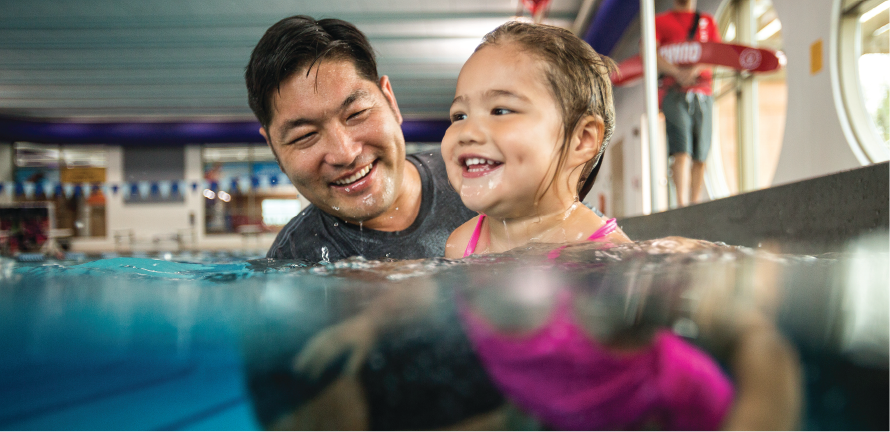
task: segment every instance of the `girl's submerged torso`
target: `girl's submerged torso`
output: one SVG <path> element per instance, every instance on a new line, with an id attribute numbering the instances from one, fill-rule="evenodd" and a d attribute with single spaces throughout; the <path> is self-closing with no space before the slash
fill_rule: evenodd
<path id="1" fill-rule="evenodd" d="M 633 353 L 618 354 L 599 343 L 586 333 L 576 321 L 572 309 L 574 294 L 567 288 L 557 294 L 556 305 L 546 323 L 529 335 L 513 335 L 500 331 L 478 313 L 462 298 L 459 303 L 466 330 L 480 358 L 495 382 L 512 401 L 550 426 L 565 430 L 660 428 L 674 430 L 714 430 L 719 428 L 731 405 L 734 390 L 729 380 L 709 356 L 669 331 L 664 330 L 657 333 L 649 346 Z M 602 240 L 617 228 L 615 219 L 611 219 L 587 239 L 591 241 Z M 475 252 L 485 215 L 481 215 L 465 252 L 465 257 Z M 553 261 L 564 247 L 550 251 L 548 257 Z"/>

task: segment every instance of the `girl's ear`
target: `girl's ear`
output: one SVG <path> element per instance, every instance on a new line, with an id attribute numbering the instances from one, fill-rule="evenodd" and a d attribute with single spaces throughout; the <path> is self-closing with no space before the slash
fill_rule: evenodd
<path id="1" fill-rule="evenodd" d="M 580 166 L 595 158 L 601 148 L 604 131 L 604 120 L 598 115 L 589 115 L 582 118 L 579 122 L 574 131 L 569 151 L 570 153 L 567 162 L 570 167 Z"/>

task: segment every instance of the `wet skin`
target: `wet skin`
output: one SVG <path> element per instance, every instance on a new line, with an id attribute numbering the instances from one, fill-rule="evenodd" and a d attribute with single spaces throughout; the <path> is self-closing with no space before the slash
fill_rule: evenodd
<path id="1" fill-rule="evenodd" d="M 600 117 L 589 115 L 579 120 L 564 149 L 562 112 L 553 95 L 540 60 L 527 53 L 516 44 L 507 42 L 484 47 L 472 55 L 462 68 L 450 113 L 452 122 L 443 139 L 442 150 L 450 183 L 460 194 L 466 207 L 489 216 L 483 225 L 476 253 L 503 252 L 530 242 L 559 243 L 582 241 L 606 222 L 577 201 L 577 186 L 582 166 L 595 157 L 602 142 L 603 122 Z M 477 221 L 475 218 L 453 232 L 446 245 L 446 258 L 461 257 Z M 627 241 L 623 233 L 617 232 L 609 235 L 610 240 L 617 243 Z M 556 169 L 561 151 L 565 152 L 565 163 L 558 173 Z"/>
<path id="2" fill-rule="evenodd" d="M 382 231 L 397 231 L 409 227 L 419 211 L 421 189 L 419 175 L 413 165 L 405 163 L 405 145 L 400 126 L 402 119 L 388 77 L 383 76 L 378 84 L 360 77 L 351 61 L 323 60 L 307 72 L 304 68 L 281 82 L 279 91 L 272 93 L 272 110 L 274 114 L 269 126 L 260 130 L 276 157 L 281 168 L 302 195 L 323 211 L 351 223 Z"/>
<path id="3" fill-rule="evenodd" d="M 512 46 L 488 46 L 473 55 L 462 68 L 450 113 L 452 122 L 445 135 L 442 148 L 450 182 L 460 194 L 466 206 L 473 210 L 507 218 L 521 216 L 534 206 L 544 180 L 552 177 L 562 138 L 562 121 L 559 108 L 546 85 L 540 62 Z"/>

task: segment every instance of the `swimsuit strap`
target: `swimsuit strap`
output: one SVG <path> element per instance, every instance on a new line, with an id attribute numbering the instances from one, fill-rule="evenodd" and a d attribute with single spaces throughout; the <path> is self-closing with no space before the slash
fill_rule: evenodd
<path id="1" fill-rule="evenodd" d="M 476 225 L 463 256 L 466 257 L 472 255 L 475 251 L 481 232 L 483 222 L 485 218 L 485 214 L 480 214 L 479 218 Z"/>
<path id="2" fill-rule="evenodd" d="M 605 237 L 616 230 L 618 227 L 616 217 L 611 219 L 607 220 L 605 224 L 592 234 L 588 239 L 588 241 L 597 240 Z"/>
<path id="3" fill-rule="evenodd" d="M 480 236 L 483 222 L 485 218 L 485 214 L 481 214 L 466 248 L 463 256 L 466 257 L 474 253 Z M 588 239 L 588 241 L 600 240 L 615 231 L 618 227 L 616 218 L 613 218 L 606 221 L 606 223 L 591 235 Z M 551 260 L 556 259 L 561 251 L 566 246 L 563 246 L 550 252 L 548 256 Z"/>
<path id="4" fill-rule="evenodd" d="M 594 241 L 603 239 L 618 228 L 616 218 L 608 219 L 605 224 L 592 234 L 588 239 L 588 241 Z M 567 248 L 567 244 L 558 248 L 553 250 L 548 253 L 548 259 L 552 261 L 557 259 L 560 255 L 563 249 Z"/>

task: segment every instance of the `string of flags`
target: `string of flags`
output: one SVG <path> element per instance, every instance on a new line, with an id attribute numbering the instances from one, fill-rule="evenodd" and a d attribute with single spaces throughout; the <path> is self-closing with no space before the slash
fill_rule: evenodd
<path id="1" fill-rule="evenodd" d="M 271 191 L 281 187 L 293 187 L 284 175 L 260 175 L 223 178 L 218 181 L 208 180 L 145 181 L 112 183 L 73 183 L 51 182 L 0 182 L 0 195 L 13 196 L 23 196 L 29 199 L 42 196 L 49 198 L 63 196 L 67 198 L 83 196 L 87 199 L 92 195 L 100 192 L 106 196 L 122 195 L 126 198 L 137 196 L 141 198 L 156 197 L 167 198 L 188 193 L 202 194 L 210 200 L 221 192 L 228 194 L 238 193 L 245 194 L 253 190 L 262 191 L 266 190 Z"/>

